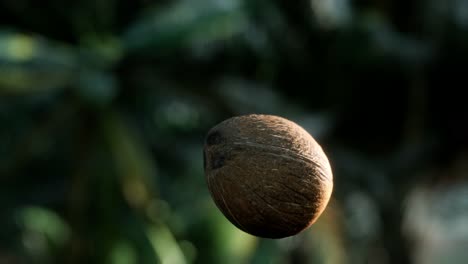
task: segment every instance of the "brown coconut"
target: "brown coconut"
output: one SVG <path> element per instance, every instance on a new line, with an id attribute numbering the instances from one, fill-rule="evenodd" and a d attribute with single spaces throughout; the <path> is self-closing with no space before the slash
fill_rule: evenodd
<path id="1" fill-rule="evenodd" d="M 206 138 L 204 148 L 204 165 L 207 184 L 211 194 L 217 206 L 230 221 L 241 230 L 256 236 L 268 238 L 281 238 L 294 235 L 304 230 L 314 223 L 326 207 L 332 192 L 333 185 L 331 169 L 327 158 L 319 144 L 301 127 L 293 122 L 277 116 L 265 115 L 246 115 L 228 119 L 217 125 L 210 130 Z"/>

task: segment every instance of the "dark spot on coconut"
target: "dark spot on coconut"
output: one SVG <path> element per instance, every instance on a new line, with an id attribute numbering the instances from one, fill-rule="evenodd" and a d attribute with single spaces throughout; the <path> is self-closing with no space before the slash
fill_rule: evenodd
<path id="1" fill-rule="evenodd" d="M 219 131 L 214 131 L 208 134 L 206 141 L 206 144 L 209 146 L 221 144 L 224 140 L 223 136 L 222 135 Z"/>
<path id="2" fill-rule="evenodd" d="M 212 169 L 218 169 L 224 166 L 225 162 L 226 159 L 224 154 L 216 154 L 212 156 L 211 161 L 211 165 Z"/>

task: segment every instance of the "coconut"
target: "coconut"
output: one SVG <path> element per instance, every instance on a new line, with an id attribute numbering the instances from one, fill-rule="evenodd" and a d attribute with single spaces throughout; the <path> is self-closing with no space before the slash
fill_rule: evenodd
<path id="1" fill-rule="evenodd" d="M 312 225 L 325 209 L 331 195 L 333 186 L 332 172 L 327 158 L 321 147 L 310 134 L 297 124 L 284 118 L 270 115 L 259 115 L 253 114 L 230 118 L 213 127 L 208 133 L 204 145 L 204 167 L 208 188 L 216 205 L 229 221 L 240 229 L 252 235 L 268 238 L 282 238 L 297 234 Z"/>

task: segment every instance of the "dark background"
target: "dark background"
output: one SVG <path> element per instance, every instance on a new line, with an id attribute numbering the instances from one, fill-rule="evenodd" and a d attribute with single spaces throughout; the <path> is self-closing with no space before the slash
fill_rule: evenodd
<path id="1" fill-rule="evenodd" d="M 117 0 L 49 1 L 0 0 L 0 263 L 110 263 L 114 264 L 176 263 L 465 263 L 468 253 L 467 115 L 468 107 L 465 95 L 468 64 L 468 0 L 389 1 L 311 0 L 286 1 L 280 0 L 121 1 Z M 226 118 L 247 113 L 277 114 L 299 123 L 319 141 L 328 155 L 334 171 L 335 190 L 329 206 L 318 222 L 298 236 L 281 240 L 260 239 L 247 235 L 231 225 L 216 208 L 206 188 L 202 165 L 202 148 L 204 137 L 209 128 Z"/>

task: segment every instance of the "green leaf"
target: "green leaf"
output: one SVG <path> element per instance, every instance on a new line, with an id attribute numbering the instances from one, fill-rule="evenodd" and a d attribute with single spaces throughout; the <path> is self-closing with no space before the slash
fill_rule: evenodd
<path id="1" fill-rule="evenodd" d="M 143 209 L 149 204 L 153 197 L 157 197 L 155 186 L 154 178 L 156 174 L 154 164 L 149 154 L 130 126 L 128 126 L 121 115 L 116 112 L 108 112 L 103 119 L 104 127 L 104 131 L 108 139 L 109 146 L 112 153 L 115 164 L 120 180 L 123 193 L 128 203 L 133 207 L 139 209 Z"/>
<path id="2" fill-rule="evenodd" d="M 47 209 L 39 207 L 27 207 L 20 210 L 18 216 L 18 221 L 24 226 L 26 230 L 36 232 L 43 234 L 55 245 L 62 245 L 69 239 L 70 235 L 70 231 L 68 225 L 62 220 L 60 216 L 53 212 Z"/>
<path id="3" fill-rule="evenodd" d="M 242 5 L 242 1 L 234 0 L 217 1 L 209 0 L 202 1 L 183 1 L 165 10 L 154 12 L 143 18 L 137 21 L 129 28 L 124 36 L 124 42 L 127 49 L 131 52 L 148 52 L 162 54 L 173 51 L 177 49 L 194 47 L 228 39 L 247 29 L 247 20 Z"/>
<path id="4" fill-rule="evenodd" d="M 95 71 L 88 70 L 80 72 L 76 88 L 76 92 L 80 97 L 83 100 L 93 105 L 106 105 L 110 103 L 114 98 L 117 94 L 118 82 L 113 74 L 107 72 L 101 71 Z"/>
<path id="5" fill-rule="evenodd" d="M 187 263 L 184 255 L 182 250 L 169 229 L 165 225 L 161 224 L 156 224 L 147 228 L 147 234 L 156 254 L 160 259 L 162 264 L 166 264 L 175 263 L 183 264 Z"/>
<path id="6" fill-rule="evenodd" d="M 41 37 L 12 32 L 0 32 L 0 94 L 24 94 L 62 88 L 72 81 L 77 65 L 77 61 L 72 51 L 64 46 L 46 40 Z"/>
<path id="7" fill-rule="evenodd" d="M 137 263 L 137 259 L 136 252 L 134 248 L 131 244 L 126 241 L 118 241 L 113 247 L 110 253 L 109 259 L 109 263 L 112 264 L 135 264 Z"/>

